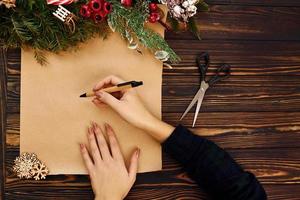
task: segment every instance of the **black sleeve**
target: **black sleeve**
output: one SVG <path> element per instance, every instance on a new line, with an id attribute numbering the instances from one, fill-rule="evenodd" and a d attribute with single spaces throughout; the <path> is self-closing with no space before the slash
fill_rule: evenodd
<path id="1" fill-rule="evenodd" d="M 195 135 L 186 128 L 179 124 L 170 136 L 163 144 L 164 150 L 183 165 L 184 169 L 189 175 L 193 179 L 201 186 L 205 189 L 216 199 L 237 200 L 262 200 L 267 199 L 266 194 L 262 186 L 252 173 L 244 171 L 233 159 L 227 152 L 219 147 L 211 141 L 199 136 Z"/>

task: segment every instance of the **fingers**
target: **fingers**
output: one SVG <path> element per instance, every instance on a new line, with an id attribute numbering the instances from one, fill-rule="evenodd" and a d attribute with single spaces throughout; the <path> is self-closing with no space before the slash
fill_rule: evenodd
<path id="1" fill-rule="evenodd" d="M 99 90 L 104 87 L 104 86 L 109 84 L 116 85 L 125 81 L 120 78 L 113 75 L 110 76 L 109 76 L 105 78 L 96 84 L 93 89 L 95 91 Z"/>
<path id="2" fill-rule="evenodd" d="M 89 173 L 90 174 L 94 167 L 94 165 L 86 148 L 84 144 L 80 144 L 80 148 L 82 157 L 86 167 Z"/>
<path id="3" fill-rule="evenodd" d="M 104 103 L 97 98 L 95 98 L 91 101 L 97 106 L 99 106 L 106 105 Z"/>
<path id="4" fill-rule="evenodd" d="M 133 154 L 131 157 L 130 165 L 128 170 L 129 176 L 133 183 L 135 181 L 138 168 L 138 162 L 140 151 L 139 147 Z"/>
<path id="5" fill-rule="evenodd" d="M 109 124 L 105 124 L 106 132 L 108 136 L 109 144 L 110 142 L 110 147 L 112 155 L 112 157 L 118 160 L 120 160 L 124 161 L 123 158 L 122 154 L 120 150 L 119 144 L 116 137 L 114 132 L 112 128 Z"/>
<path id="6" fill-rule="evenodd" d="M 90 175 L 93 176 L 94 168 L 98 166 L 106 166 L 102 163 L 109 162 L 115 162 L 121 164 L 125 165 L 123 157 L 117 139 L 113 130 L 111 126 L 105 123 L 105 129 L 108 136 L 110 146 L 110 150 L 103 133 L 103 132 L 98 124 L 92 121 L 92 126 L 88 130 L 88 137 L 90 148 L 90 154 L 84 144 L 80 144 L 81 153 L 86 167 Z M 132 155 L 130 160 L 130 164 L 128 168 L 128 176 L 133 185 L 135 181 L 138 168 L 138 161 L 140 153 L 140 149 L 136 149 Z"/>
<path id="7" fill-rule="evenodd" d="M 92 125 L 93 123 L 93 129 L 97 139 L 98 144 L 101 154 L 103 160 L 107 160 L 112 157 L 111 156 L 107 143 L 103 134 L 103 132 L 97 123 L 93 122 Z"/>
<path id="8" fill-rule="evenodd" d="M 90 148 L 91 154 L 93 159 L 95 163 L 99 163 L 102 159 L 101 160 L 101 155 L 99 151 L 99 150 L 95 136 L 94 132 L 93 127 L 89 127 L 91 128 L 88 128 L 88 137 Z"/>
<path id="9" fill-rule="evenodd" d="M 115 110 L 117 110 L 120 103 L 120 100 L 119 100 L 110 94 L 106 92 L 102 91 L 100 91 L 96 93 L 96 96 L 100 99 L 97 102 L 98 106 L 99 105 L 99 101 L 108 105 L 114 109 Z"/>

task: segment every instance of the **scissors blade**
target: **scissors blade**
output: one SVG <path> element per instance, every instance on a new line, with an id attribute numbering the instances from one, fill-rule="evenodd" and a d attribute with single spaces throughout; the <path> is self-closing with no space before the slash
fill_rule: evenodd
<path id="1" fill-rule="evenodd" d="M 198 100 L 196 110 L 194 116 L 192 127 L 194 127 L 195 123 L 196 123 L 197 117 L 201 107 L 203 99 L 204 99 L 204 96 L 206 91 L 209 86 L 207 83 L 203 81 L 201 84 L 201 86 L 200 91 L 201 91 L 198 97 Z"/>
<path id="2" fill-rule="evenodd" d="M 180 120 L 182 120 L 190 110 L 191 109 L 198 99 L 198 97 L 201 92 L 201 88 L 200 88 L 189 105 L 186 109 L 182 116 L 181 116 Z"/>
<path id="3" fill-rule="evenodd" d="M 207 88 L 205 90 L 208 88 L 208 85 L 208 84 L 203 81 L 202 80 L 200 88 L 197 92 L 193 99 L 189 105 L 186 109 L 184 113 L 182 115 L 180 119 L 181 120 L 182 120 L 194 105 L 197 102 L 199 98 L 199 96 L 203 91 L 203 88 Z M 207 86 L 203 86 L 203 85 L 207 85 Z M 204 90 L 204 94 L 205 92 Z"/>

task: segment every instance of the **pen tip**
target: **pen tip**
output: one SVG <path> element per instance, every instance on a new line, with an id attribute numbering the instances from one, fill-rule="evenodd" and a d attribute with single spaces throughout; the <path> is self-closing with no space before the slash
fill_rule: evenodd
<path id="1" fill-rule="evenodd" d="M 86 97 L 87 96 L 85 92 L 84 94 L 81 94 L 80 97 Z"/>

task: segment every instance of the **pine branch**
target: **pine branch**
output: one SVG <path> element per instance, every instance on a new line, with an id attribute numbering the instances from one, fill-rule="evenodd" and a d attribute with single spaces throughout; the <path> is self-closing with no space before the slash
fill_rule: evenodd
<path id="1" fill-rule="evenodd" d="M 76 23 L 76 30 L 74 34 L 70 33 L 68 28 L 59 20 L 51 14 L 58 7 L 45 4 L 47 0 L 16 0 L 17 7 L 13 9 L 7 9 L 3 6 L 0 6 L 0 42 L 5 46 L 14 48 L 27 46 L 32 48 L 36 51 L 35 56 L 39 63 L 46 63 L 46 59 L 44 51 L 58 52 L 73 49 L 78 49 L 77 44 L 96 36 L 106 38 L 109 33 L 108 27 L 106 23 L 95 24 L 90 20 L 79 17 Z M 175 62 L 180 59 L 160 35 L 144 27 L 144 23 L 149 15 L 148 6 L 149 1 L 137 0 L 135 2 L 134 7 L 128 8 L 123 7 L 119 0 L 107 0 L 113 3 L 113 10 L 108 17 L 108 21 L 116 27 L 116 31 L 120 33 L 122 37 L 126 38 L 126 34 L 131 36 L 139 41 L 153 52 L 163 50 L 169 53 L 171 62 Z M 71 12 L 79 16 L 80 3 L 86 3 L 86 0 L 79 0 L 79 2 L 64 6 Z"/>
<path id="2" fill-rule="evenodd" d="M 47 59 L 44 52 L 36 49 L 34 51 L 34 56 L 37 62 L 42 66 L 46 65 L 48 63 L 47 60 Z"/>
<path id="3" fill-rule="evenodd" d="M 4 46 L 13 48 L 27 46 L 36 50 L 35 56 L 39 63 L 45 63 L 46 58 L 42 53 L 46 51 L 56 52 L 78 48 L 77 44 L 96 36 L 105 37 L 108 33 L 108 29 L 105 23 L 106 22 L 96 25 L 91 21 L 79 17 L 76 23 L 76 30 L 74 34 L 70 33 L 68 28 L 58 19 L 51 13 L 56 10 L 57 6 L 46 5 L 46 1 L 32 0 L 17 0 L 16 4 L 18 5 L 13 9 L 7 9 L 3 6 L 0 6 L 0 40 L 4 45 Z M 78 16 L 80 7 L 75 3 L 65 7 L 71 12 Z"/>
<path id="4" fill-rule="evenodd" d="M 172 49 L 168 45 L 166 42 L 160 35 L 149 29 L 144 27 L 144 23 L 148 16 L 149 11 L 148 10 L 148 6 L 149 2 L 140 0 L 136 4 L 135 8 L 126 8 L 121 5 L 119 1 L 111 0 L 114 6 L 113 12 L 109 16 L 108 21 L 115 31 L 119 32 L 123 38 L 128 38 L 128 34 L 135 37 L 146 47 L 152 52 L 154 53 L 157 51 L 161 50 L 165 51 L 169 54 L 171 62 L 178 62 L 180 59 Z"/>
<path id="5" fill-rule="evenodd" d="M 32 39 L 32 36 L 31 35 L 27 30 L 23 23 L 19 21 L 17 21 L 17 20 L 14 16 L 11 18 L 11 22 L 13 26 L 13 30 L 17 38 L 15 39 L 17 39 L 19 43 L 25 43 Z"/>
<path id="6" fill-rule="evenodd" d="M 188 24 L 188 28 L 200 41 L 201 39 L 200 32 L 197 26 L 197 23 L 196 23 L 194 18 L 193 17 L 189 19 Z"/>
<path id="7" fill-rule="evenodd" d="M 177 32 L 179 31 L 179 22 L 175 19 L 172 17 L 170 16 L 172 15 L 168 15 L 167 17 L 167 21 L 170 25 L 172 29 L 172 31 Z"/>
<path id="8" fill-rule="evenodd" d="M 199 11 L 202 12 L 208 12 L 209 10 L 209 5 L 205 2 L 202 0 L 200 0 L 197 4 L 196 6 L 197 8 L 198 13 Z"/>

